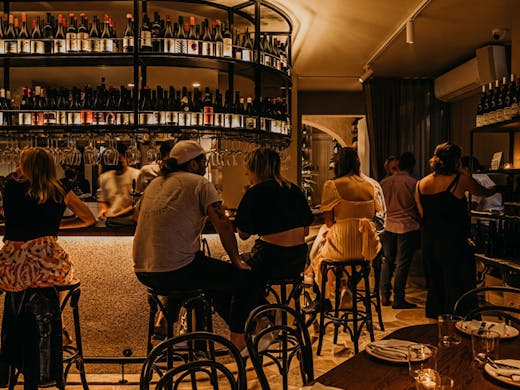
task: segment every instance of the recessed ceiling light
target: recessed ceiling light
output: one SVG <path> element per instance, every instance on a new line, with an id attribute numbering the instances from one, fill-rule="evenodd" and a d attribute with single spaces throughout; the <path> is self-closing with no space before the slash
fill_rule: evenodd
<path id="1" fill-rule="evenodd" d="M 200 87 L 200 83 L 196 82 L 195 82 L 191 85 L 194 87 Z"/>

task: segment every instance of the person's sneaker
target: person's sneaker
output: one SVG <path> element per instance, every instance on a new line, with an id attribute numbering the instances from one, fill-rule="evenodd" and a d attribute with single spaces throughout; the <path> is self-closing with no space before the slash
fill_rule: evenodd
<path id="1" fill-rule="evenodd" d="M 390 297 L 382 297 L 381 300 L 381 304 L 384 306 L 390 306 L 391 304 Z"/>
<path id="2" fill-rule="evenodd" d="M 395 309 L 412 309 L 417 308 L 417 305 L 413 303 L 408 302 L 405 300 L 401 300 L 403 301 L 394 301 L 393 305 L 392 303 L 392 308 Z"/>

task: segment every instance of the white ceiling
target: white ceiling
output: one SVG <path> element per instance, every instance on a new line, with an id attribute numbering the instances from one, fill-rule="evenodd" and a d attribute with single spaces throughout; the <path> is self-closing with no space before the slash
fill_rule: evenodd
<path id="1" fill-rule="evenodd" d="M 320 0 L 272 0 L 288 12 L 294 21 L 294 71 L 298 78 L 298 88 L 310 90 L 360 90 L 361 86 L 357 80 L 368 60 L 395 34 L 395 37 L 371 64 L 376 76 L 389 77 L 434 77 L 474 56 L 475 49 L 492 41 L 492 29 L 496 27 L 511 29 L 515 10 L 520 9 L 520 0 Z M 411 45 L 405 43 L 405 29 L 399 30 L 421 5 L 426 5 L 415 18 L 415 43 Z"/>

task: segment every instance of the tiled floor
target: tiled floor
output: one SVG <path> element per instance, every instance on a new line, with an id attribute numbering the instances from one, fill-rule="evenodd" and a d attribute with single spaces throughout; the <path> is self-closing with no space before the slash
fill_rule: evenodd
<path id="1" fill-rule="evenodd" d="M 424 305 L 426 292 L 418 288 L 409 288 L 407 294 L 407 300 L 418 304 L 419 308 L 408 310 L 395 310 L 390 307 L 383 307 L 383 314 L 385 329 L 384 333 L 378 329 L 374 312 L 375 338 L 379 339 L 399 328 L 405 326 L 426 323 L 431 321 L 424 317 Z M 321 356 L 316 356 L 317 340 L 317 335 L 311 326 L 310 330 L 314 354 L 314 370 L 315 378 L 319 376 L 355 354 L 348 334 L 341 333 L 337 345 L 332 344 L 332 327 L 329 327 L 325 338 Z M 138 389 L 139 376 L 135 374 L 125 375 L 128 383 L 123 385 L 118 383 L 121 378 L 120 366 L 114 364 L 114 374 L 91 374 L 87 376 L 91 390 L 131 390 Z M 264 367 L 272 390 L 281 389 L 280 377 L 274 364 Z M 248 389 L 260 389 L 255 373 L 249 360 L 247 365 Z M 289 382 L 291 384 L 290 388 L 295 390 L 299 389 L 301 385 L 298 372 L 297 364 L 292 364 Z M 70 374 L 68 390 L 80 390 L 78 375 Z M 362 351 L 369 341 L 368 333 L 364 333 L 360 342 L 360 348 Z M 205 389 L 209 387 L 202 384 L 201 389 Z"/>

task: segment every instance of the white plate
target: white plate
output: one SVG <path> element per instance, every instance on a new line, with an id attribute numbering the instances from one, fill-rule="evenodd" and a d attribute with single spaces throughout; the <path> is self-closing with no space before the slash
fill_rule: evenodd
<path id="1" fill-rule="evenodd" d="M 381 340 L 373 342 L 368 344 L 365 350 L 368 354 L 379 359 L 390 362 L 395 363 L 407 363 L 408 361 L 407 357 L 392 357 L 385 354 L 381 354 L 377 349 L 373 348 L 379 346 L 384 347 L 404 347 L 402 352 L 407 355 L 407 352 L 404 352 L 404 348 L 407 348 L 409 345 L 416 344 L 416 342 L 406 341 L 408 340 L 387 339 L 389 340 Z"/>
<path id="2" fill-rule="evenodd" d="M 497 380 L 504 383 L 511 385 L 515 387 L 520 387 L 520 381 L 514 381 L 508 377 L 498 375 L 495 369 L 488 364 L 487 363 L 484 367 L 485 372 L 492 377 Z M 496 360 L 497 364 L 498 363 L 502 362 L 502 360 Z"/>
<path id="3" fill-rule="evenodd" d="M 456 328 L 463 333 L 470 335 L 472 330 L 479 329 L 479 327 L 473 326 L 468 326 L 472 321 L 464 321 L 462 322 L 457 322 L 455 325 Z M 505 335 L 500 336 L 501 339 L 508 339 L 517 337 L 520 333 L 519 330 L 514 327 L 509 325 L 505 325 Z M 493 328 L 490 329 L 488 325 L 484 328 L 487 330 L 493 330 Z M 493 324 L 493 322 L 483 321 L 487 324 Z"/>

